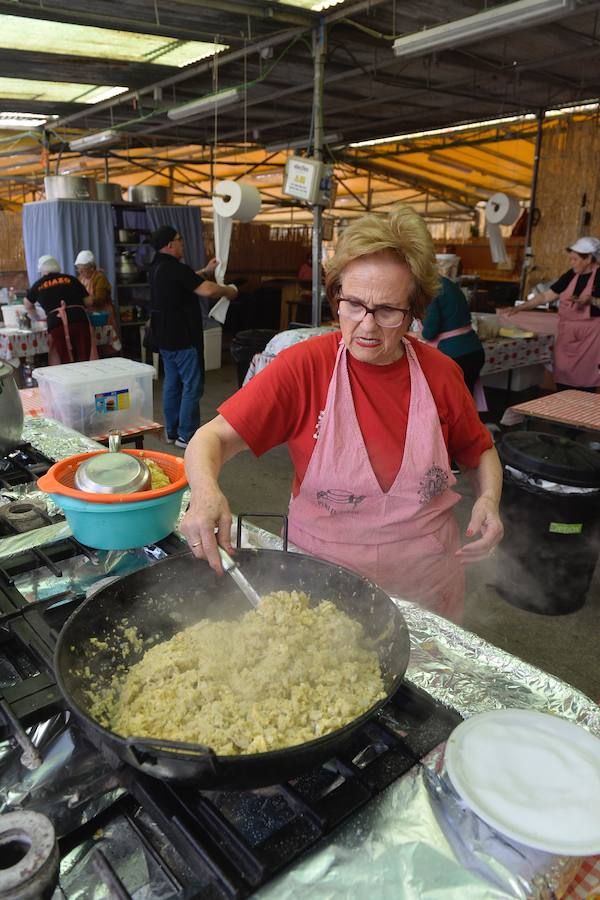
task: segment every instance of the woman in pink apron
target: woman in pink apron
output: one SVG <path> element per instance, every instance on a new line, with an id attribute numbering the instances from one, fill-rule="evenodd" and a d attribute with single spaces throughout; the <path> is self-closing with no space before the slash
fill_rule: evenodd
<path id="1" fill-rule="evenodd" d="M 600 241 L 592 236 L 578 239 L 568 250 L 571 269 L 563 274 L 549 289 L 508 312 L 509 316 L 533 308 L 539 304 L 559 299 L 559 319 L 554 354 L 554 378 L 558 388 L 574 388 L 594 391 L 600 386 L 600 273 L 597 260 L 600 256 Z"/>
<path id="2" fill-rule="evenodd" d="M 351 568 L 381 585 L 389 593 L 411 600 L 452 619 L 459 620 L 463 606 L 464 564 L 488 557 L 503 535 L 498 510 L 502 470 L 487 430 L 481 424 L 459 368 L 443 354 L 407 336 L 413 316 L 421 317 L 427 303 L 439 288 L 432 242 L 422 219 L 408 207 L 398 207 L 385 219 L 371 214 L 353 222 L 343 234 L 327 272 L 327 293 L 340 321 L 341 335 L 329 332 L 288 349 L 220 408 L 220 415 L 197 431 L 186 452 L 186 467 L 192 491 L 191 506 L 181 527 L 194 553 L 222 572 L 215 540 L 230 550 L 231 512 L 217 480 L 222 463 L 244 448 L 259 454 L 285 440 L 296 471 L 289 512 L 290 540 L 302 551 Z M 475 498 L 464 547 L 452 510 L 461 497 L 452 489 L 456 481 L 450 469 L 449 452 L 474 471 Z"/>

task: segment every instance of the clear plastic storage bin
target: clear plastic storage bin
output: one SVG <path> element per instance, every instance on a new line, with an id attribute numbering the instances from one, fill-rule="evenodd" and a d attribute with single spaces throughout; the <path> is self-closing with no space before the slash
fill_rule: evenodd
<path id="1" fill-rule="evenodd" d="M 152 366 L 122 358 L 108 358 L 102 360 L 74 363 L 38 368 L 33 371 L 34 378 L 38 381 L 43 408 L 45 414 L 90 437 L 104 436 L 110 429 L 129 430 L 153 422 L 152 379 L 154 370 Z"/>

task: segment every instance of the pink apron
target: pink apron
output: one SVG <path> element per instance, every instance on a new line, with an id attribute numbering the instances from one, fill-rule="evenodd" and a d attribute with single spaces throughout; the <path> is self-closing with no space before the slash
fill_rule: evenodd
<path id="1" fill-rule="evenodd" d="M 472 325 L 467 325 L 452 330 L 440 333 L 433 340 L 425 340 L 424 342 L 436 348 L 437 348 L 440 342 L 446 339 L 468 333 L 473 330 Z M 473 389 L 473 395 L 477 410 L 480 412 L 484 412 L 488 411 L 488 407 L 483 384 L 480 377 L 475 382 Z"/>
<path id="2" fill-rule="evenodd" d="M 441 332 L 434 338 L 430 340 L 425 340 L 425 343 L 437 348 L 440 342 L 455 336 L 470 333 L 473 329 L 470 324 L 458 328 L 443 332 Z"/>
<path id="3" fill-rule="evenodd" d="M 458 527 L 451 510 L 461 497 L 450 489 L 456 481 L 451 471 L 438 413 L 427 382 L 410 342 L 403 340 L 409 366 L 411 393 L 404 454 L 396 479 L 388 492 L 383 491 L 373 471 L 354 408 L 348 372 L 345 345 L 341 342 L 313 452 L 298 494 L 289 505 L 289 538 L 303 551 L 355 570 L 378 584 L 389 593 L 411 600 L 457 622 L 463 610 L 464 571 L 454 554 L 459 547 Z"/>
<path id="4" fill-rule="evenodd" d="M 67 310 L 69 308 L 76 308 L 81 309 L 82 307 L 67 306 L 63 300 L 58 308 L 53 311 L 62 323 L 65 337 L 65 342 L 70 362 L 74 362 Z M 49 330 L 48 335 L 48 361 L 49 365 L 60 365 L 62 362 Z M 98 355 L 94 331 L 88 316 L 88 321 L 90 332 L 90 360 L 98 360 Z"/>
<path id="5" fill-rule="evenodd" d="M 600 373 L 598 367 L 600 360 L 600 316 L 592 318 L 589 304 L 574 303 L 570 300 L 575 290 L 578 277 L 576 274 L 560 296 L 558 332 L 556 339 L 554 355 L 554 378 L 557 383 L 580 387 L 600 387 Z M 584 289 L 579 296 L 583 298 L 591 297 L 596 273 L 598 266 L 594 266 Z"/>

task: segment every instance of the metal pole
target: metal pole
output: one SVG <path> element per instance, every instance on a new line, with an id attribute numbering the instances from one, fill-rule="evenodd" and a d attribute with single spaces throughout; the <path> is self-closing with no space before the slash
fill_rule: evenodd
<path id="1" fill-rule="evenodd" d="M 524 257 L 522 266 L 519 291 L 519 297 L 523 299 L 527 278 L 533 259 L 531 243 L 536 200 L 543 131 L 544 113 L 544 109 L 538 110 L 537 123 L 537 128 L 534 161 L 531 186 L 529 212 L 527 223 Z"/>
<path id="2" fill-rule="evenodd" d="M 326 47 L 326 34 L 323 16 L 313 35 L 314 56 L 313 120 L 314 141 L 313 154 L 315 159 L 322 160 L 323 152 L 323 141 L 322 100 L 324 76 Z M 323 207 L 314 204 L 313 209 L 312 244 L 312 302 L 311 323 L 314 328 L 321 324 L 321 267 L 322 247 Z"/>
<path id="3" fill-rule="evenodd" d="M 105 156 L 104 159 L 105 180 L 106 184 L 110 182 L 110 173 L 108 156 Z"/>

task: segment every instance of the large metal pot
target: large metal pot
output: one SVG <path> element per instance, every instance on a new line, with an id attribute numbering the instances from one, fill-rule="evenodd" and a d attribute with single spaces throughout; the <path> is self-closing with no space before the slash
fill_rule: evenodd
<path id="1" fill-rule="evenodd" d="M 140 271 L 130 251 L 124 251 L 119 257 L 116 268 L 118 281 L 122 284 L 127 284 L 134 283 L 141 280 Z"/>
<path id="2" fill-rule="evenodd" d="M 60 175 L 54 176 L 46 176 L 44 179 L 45 191 L 47 200 L 67 199 L 82 200 L 95 200 L 97 195 L 95 179 L 80 176 Z"/>
<path id="3" fill-rule="evenodd" d="M 97 200 L 106 201 L 113 203 L 123 203 L 122 190 L 120 185 L 116 183 L 102 182 L 97 182 Z"/>
<path id="4" fill-rule="evenodd" d="M 145 185 L 130 186 L 128 190 L 128 199 L 135 203 L 150 205 L 165 205 L 171 203 L 171 189 L 165 185 L 155 185 L 147 184 Z"/>
<path id="5" fill-rule="evenodd" d="M 123 641 L 122 622 L 144 642 L 157 634 L 166 639 L 202 618 L 226 620 L 237 618 L 251 609 L 247 600 L 228 577 L 219 578 L 208 566 L 188 553 L 166 559 L 148 569 L 136 572 L 100 590 L 69 617 L 59 637 L 55 653 L 55 672 L 60 690 L 94 744 L 147 774 L 164 780 L 190 782 L 201 788 L 245 788 L 271 784 L 292 778 L 343 751 L 357 733 L 399 689 L 409 660 L 409 635 L 404 619 L 392 599 L 374 584 L 351 570 L 300 553 L 245 549 L 236 551 L 236 562 L 260 595 L 276 590 L 303 590 L 310 595 L 312 606 L 327 599 L 362 625 L 372 648 L 379 656 L 386 697 L 345 726 L 306 743 L 279 750 L 225 757 L 202 745 L 120 736 L 102 725 L 90 713 L 90 697 L 104 685 L 108 686 L 119 666 L 135 664 L 143 652 L 141 643 L 135 648 Z"/>
<path id="6" fill-rule="evenodd" d="M 23 409 L 13 374 L 12 366 L 0 362 L 0 454 L 5 454 L 18 445 L 21 440 L 23 424 Z"/>

